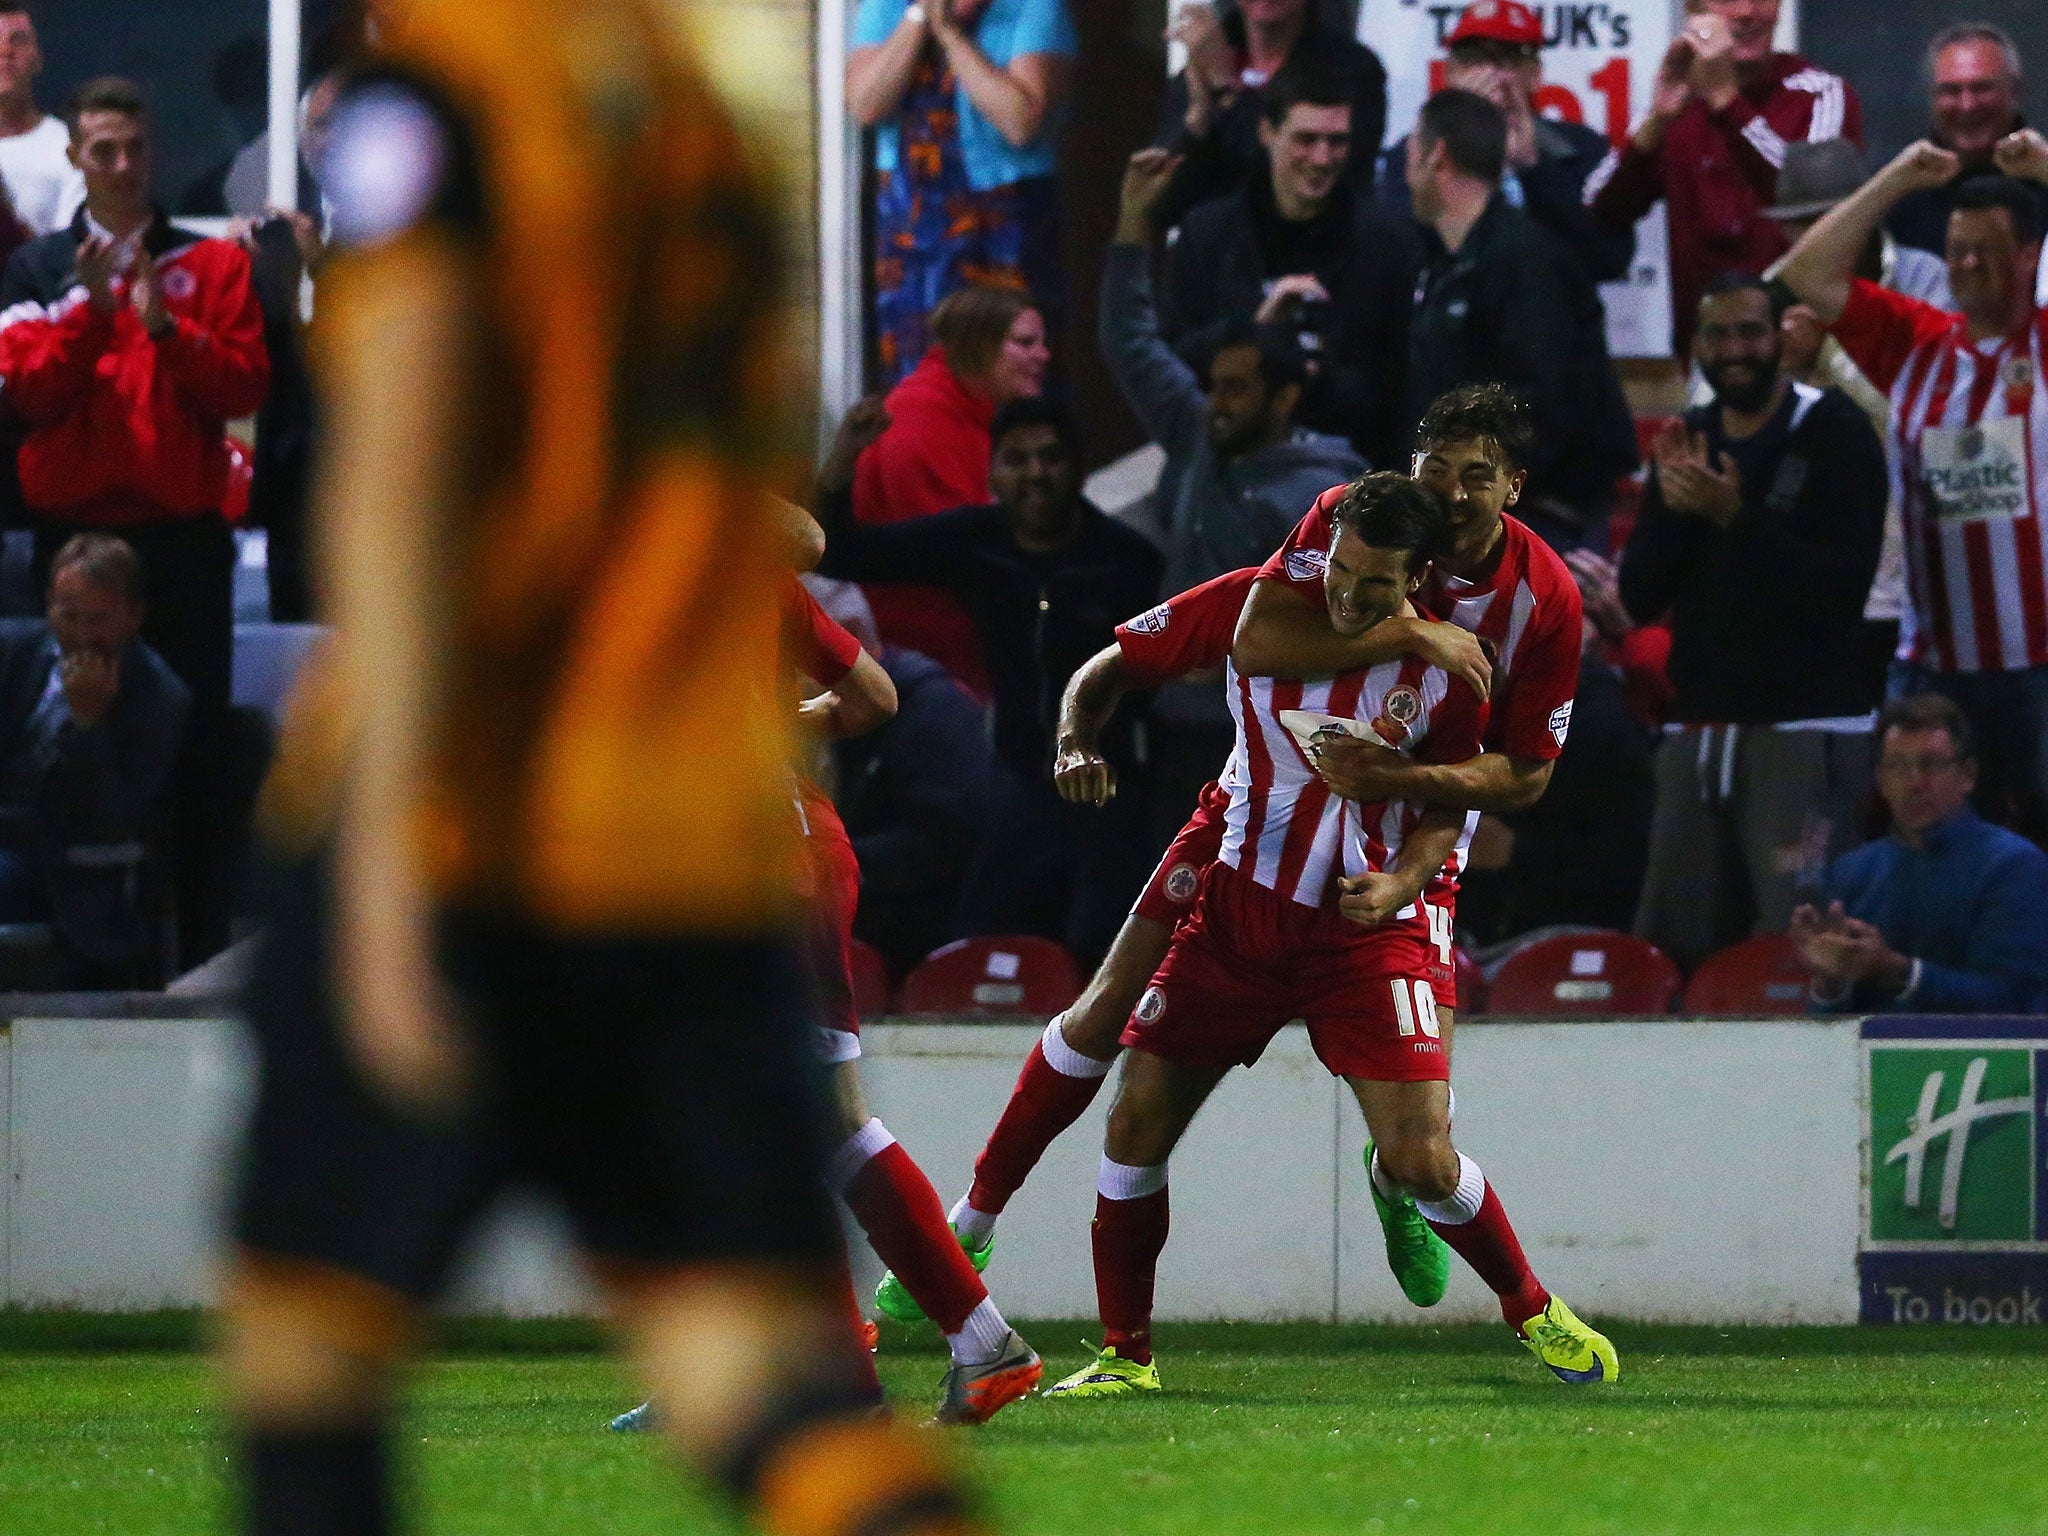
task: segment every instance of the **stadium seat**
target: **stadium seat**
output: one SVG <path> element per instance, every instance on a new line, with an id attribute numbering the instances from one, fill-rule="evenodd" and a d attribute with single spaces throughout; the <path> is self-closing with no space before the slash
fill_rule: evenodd
<path id="1" fill-rule="evenodd" d="M 1625 933 L 1596 931 L 1558 936 L 1535 944 L 1511 957 L 1495 977 L 1489 1001 L 1494 1014 L 1599 1015 L 1660 1015 L 1670 1012 L 1679 992 L 1680 976 L 1675 964 L 1655 946 Z"/>
<path id="2" fill-rule="evenodd" d="M 1700 964 L 1685 990 L 1681 1011 L 1692 1014 L 1762 1017 L 1802 1015 L 1806 1012 L 1808 973 L 1790 939 L 1774 934 L 1757 936 L 1723 949 Z"/>
<path id="3" fill-rule="evenodd" d="M 880 951 L 865 941 L 856 938 L 851 941 L 851 968 L 855 1006 L 862 1019 L 879 1018 L 889 1010 L 891 990 L 886 960 Z"/>
<path id="4" fill-rule="evenodd" d="M 953 942 L 933 952 L 905 978 L 897 1003 L 901 1012 L 926 1014 L 1011 1013 L 1050 1015 L 1067 1007 L 1079 993 L 1081 981 L 1073 961 L 1061 945 L 1046 939 L 1021 934 L 970 938 Z"/>
<path id="5" fill-rule="evenodd" d="M 1454 948 L 1453 957 L 1458 1014 L 1462 1017 L 1485 1013 L 1488 1003 L 1488 990 L 1483 970 L 1464 948 Z"/>

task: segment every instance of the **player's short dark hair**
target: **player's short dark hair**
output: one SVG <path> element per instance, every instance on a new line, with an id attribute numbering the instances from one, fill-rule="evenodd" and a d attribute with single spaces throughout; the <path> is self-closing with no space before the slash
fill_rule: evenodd
<path id="1" fill-rule="evenodd" d="M 1294 106 L 1351 107 L 1354 99 L 1344 82 L 1325 60 L 1307 49 L 1302 49 L 1271 76 L 1259 92 L 1260 113 L 1266 122 L 1278 129 Z"/>
<path id="2" fill-rule="evenodd" d="M 1073 416 L 1063 407 L 1042 397 L 1020 397 L 1004 403 L 995 413 L 990 428 L 990 442 L 992 455 L 1011 432 L 1028 427 L 1047 427 L 1052 429 L 1070 458 L 1078 460 L 1080 456 L 1080 442 L 1078 428 Z"/>
<path id="3" fill-rule="evenodd" d="M 72 138 L 77 139 L 81 117 L 90 113 L 118 113 L 145 125 L 150 121 L 147 100 L 141 87 L 125 77 L 108 75 L 94 78 L 82 85 L 72 97 L 64 116 Z"/>
<path id="4" fill-rule="evenodd" d="M 1966 713 L 1947 695 L 1929 692 L 1904 696 L 1886 705 L 1879 715 L 1876 725 L 1876 739 L 1881 749 L 1886 736 L 1892 729 L 1914 734 L 1937 729 L 1947 732 L 1957 759 L 1968 761 L 1976 759 L 1975 732 Z"/>
<path id="5" fill-rule="evenodd" d="M 1762 295 L 1768 304 L 1774 321 L 1781 319 L 1791 300 L 1789 290 L 1782 285 L 1755 274 L 1738 271 L 1728 271 L 1715 276 L 1702 289 L 1700 302 L 1703 306 L 1707 300 L 1733 294 L 1754 292 Z"/>
<path id="6" fill-rule="evenodd" d="M 1416 129 L 1419 150 L 1426 155 L 1439 143 L 1444 144 L 1451 163 L 1464 173 L 1486 182 L 1498 182 L 1503 175 L 1506 159 L 1506 124 L 1504 114 L 1490 101 L 1476 93 L 1448 87 L 1430 96 L 1421 110 Z"/>
<path id="7" fill-rule="evenodd" d="M 2040 192 L 2033 186 L 2016 178 L 2000 174 L 1969 177 L 1957 187 L 1951 203 L 1951 211 L 2002 209 L 2007 211 L 2018 243 L 2023 246 L 2039 242 L 2043 237 L 2045 216 Z"/>
<path id="8" fill-rule="evenodd" d="M 1534 453 L 1535 435 L 1532 412 L 1524 401 L 1504 385 L 1492 383 L 1462 385 L 1437 397 L 1426 410 L 1417 428 L 1416 446 L 1424 454 L 1452 443 L 1478 440 L 1487 444 L 1510 472 L 1526 469 Z"/>
<path id="9" fill-rule="evenodd" d="M 1274 325 L 1258 323 L 1249 317 L 1240 315 L 1226 322 L 1209 354 L 1208 364 L 1212 365 L 1215 357 L 1227 349 L 1249 347 L 1257 350 L 1261 377 L 1269 393 L 1290 385 L 1305 386 L 1308 379 L 1307 361 L 1295 336 Z"/>
<path id="10" fill-rule="evenodd" d="M 88 532 L 74 535 L 57 552 L 50 563 L 50 579 L 52 584 L 61 572 L 75 568 L 94 585 L 117 591 L 131 607 L 140 608 L 145 604 L 144 576 L 139 558 L 131 545 L 119 536 L 103 533 Z M 0 5 L 0 14 L 5 14 L 5 7 Z"/>
<path id="11" fill-rule="evenodd" d="M 987 371 L 993 364 L 1018 317 L 1035 306 L 1029 294 L 1014 288 L 971 283 L 946 296 L 932 311 L 926 323 L 933 342 L 942 349 L 946 362 L 956 373 L 974 375 Z"/>
<path id="12" fill-rule="evenodd" d="M 1414 479 L 1393 471 L 1371 472 L 1347 487 L 1330 512 L 1336 531 L 1351 530 L 1368 547 L 1407 551 L 1409 574 L 1417 572 L 1447 549 L 1451 539 L 1450 510 L 1442 497 Z"/>

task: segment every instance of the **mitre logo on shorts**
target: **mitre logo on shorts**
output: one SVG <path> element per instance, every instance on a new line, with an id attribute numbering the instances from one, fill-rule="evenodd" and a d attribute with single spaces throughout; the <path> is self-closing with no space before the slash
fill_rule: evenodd
<path id="1" fill-rule="evenodd" d="M 1169 604 L 1161 604 L 1130 620 L 1125 627 L 1135 632 L 1147 634 L 1156 634 L 1164 632 L 1171 622 L 1172 613 Z"/>
<path id="2" fill-rule="evenodd" d="M 1167 874 L 1164 886 L 1165 892 L 1170 900 L 1180 903 L 1190 900 L 1195 894 L 1199 881 L 1198 873 L 1191 864 L 1181 863 L 1172 867 Z"/>
<path id="3" fill-rule="evenodd" d="M 1300 549 L 1288 553 L 1285 560 L 1285 569 L 1289 579 L 1298 581 L 1321 580 L 1327 571 L 1328 552 L 1310 549 Z"/>
<path id="4" fill-rule="evenodd" d="M 1549 718 L 1549 728 L 1558 747 L 1562 749 L 1565 744 L 1572 716 L 1573 701 L 1568 701 L 1552 712 Z"/>
<path id="5" fill-rule="evenodd" d="M 1165 1007 L 1165 998 L 1161 989 L 1152 986 L 1143 994 L 1135 1010 L 1136 1019 L 1146 1023 L 1156 1022 L 1163 1014 Z"/>

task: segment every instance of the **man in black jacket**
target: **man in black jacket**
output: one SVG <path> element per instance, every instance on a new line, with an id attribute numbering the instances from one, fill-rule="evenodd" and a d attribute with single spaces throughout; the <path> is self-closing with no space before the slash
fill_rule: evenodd
<path id="1" fill-rule="evenodd" d="M 124 541 L 106 534 L 81 534 L 68 541 L 53 557 L 46 622 L 13 621 L 0 628 L 0 922 L 47 921 L 53 924 L 74 985 L 137 985 L 145 983 L 152 937 L 139 899 L 144 845 L 185 736 L 192 696 L 163 660 L 136 636 L 143 617 L 143 574 L 134 552 Z"/>
<path id="2" fill-rule="evenodd" d="M 1783 931 L 1802 890 L 1815 887 L 1830 860 L 1860 840 L 1858 811 L 1871 783 L 1872 727 L 1883 681 L 1861 617 L 1882 541 L 1888 484 L 1883 448 L 1864 413 L 1843 393 L 1790 382 L 1781 372 L 1780 315 L 1762 278 L 1732 273 L 1710 283 L 1699 310 L 1694 355 L 1716 399 L 1673 425 L 1659 441 L 1641 515 L 1620 565 L 1620 598 L 1638 623 L 1670 614 L 1674 726 L 1658 753 L 1650 861 L 1635 928 L 1686 967 L 1750 933 Z"/>
<path id="3" fill-rule="evenodd" d="M 1574 256 L 1557 238 L 1507 202 L 1501 190 L 1507 125 L 1499 108 L 1472 92 L 1446 89 L 1430 97 L 1408 142 L 1406 176 L 1430 253 L 1419 285 L 1410 333 L 1410 400 L 1425 403 L 1464 383 L 1500 383 L 1529 404 L 1536 424 L 1536 445 L 1519 511 L 1524 521 L 1561 551 L 1604 539 L 1616 481 L 1639 463 L 1633 420 L 1606 347 L 1604 313 L 1597 290 Z"/>
<path id="4" fill-rule="evenodd" d="M 1312 56 L 1289 63 L 1261 93 L 1259 136 L 1265 161 L 1236 192 L 1204 203 L 1186 215 L 1168 255 L 1160 320 L 1162 335 L 1191 365 L 1204 366 L 1227 331 L 1249 319 L 1293 334 L 1311 367 L 1311 383 L 1296 414 L 1304 427 L 1349 439 L 1370 462 L 1382 468 L 1404 464 L 1412 422 L 1405 412 L 1407 322 L 1421 250 L 1412 227 L 1350 182 L 1347 173 L 1354 156 L 1371 156 L 1371 146 L 1354 137 L 1355 116 L 1342 76 Z"/>
<path id="5" fill-rule="evenodd" d="M 967 610 L 991 668 L 995 760 L 983 837 L 964 887 L 956 922 L 961 934 L 1035 933 L 1065 942 L 1085 970 L 1099 960 L 1150 869 L 1142 754 L 1129 717 L 1105 748 L 1124 788 L 1108 811 L 1071 805 L 1058 795 L 1051 773 L 1059 700 L 1070 674 L 1111 640 L 1116 625 L 1156 601 L 1163 567 L 1161 556 L 1145 538 L 1111 520 L 1081 497 L 1077 434 L 1070 418 L 1056 406 L 1029 396 L 1000 407 L 991 426 L 993 503 L 890 525 L 862 526 L 852 520 L 850 493 L 854 458 L 888 423 L 878 402 L 864 402 L 850 414 L 818 478 L 828 542 L 821 574 L 856 581 L 895 580 L 949 588 Z"/>
<path id="6" fill-rule="evenodd" d="M 1464 8 L 1448 40 L 1443 84 L 1484 96 L 1502 110 L 1507 122 L 1507 163 L 1502 182 L 1504 196 L 1567 244 L 1596 283 L 1620 280 L 1629 274 L 1635 251 L 1634 227 L 1615 230 L 1603 225 L 1583 203 L 1584 187 L 1611 149 L 1606 136 L 1588 125 L 1544 116 L 1535 109 L 1534 94 L 1542 85 L 1543 26 L 1536 11 L 1517 0 L 1477 0 Z M 1407 137 L 1387 149 L 1378 183 L 1379 199 L 1404 216 L 1413 210 L 1405 173 Z"/>
<path id="7" fill-rule="evenodd" d="M 1369 191 L 1376 152 L 1386 129 L 1387 75 L 1378 55 L 1356 38 L 1350 7 L 1337 0 L 1198 0 L 1177 12 L 1176 33 L 1188 48 L 1189 66 L 1167 82 L 1153 143 L 1185 157 L 1158 210 L 1162 228 L 1172 228 L 1198 203 L 1233 192 L 1261 166 L 1258 97 L 1269 81 L 1298 60 L 1313 57 L 1337 75 L 1352 109 L 1352 133 L 1358 150 L 1346 173 L 1355 189 Z"/>

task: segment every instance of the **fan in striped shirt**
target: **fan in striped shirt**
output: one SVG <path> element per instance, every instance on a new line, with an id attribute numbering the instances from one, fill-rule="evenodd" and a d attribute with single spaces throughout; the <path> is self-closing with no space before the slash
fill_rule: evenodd
<path id="1" fill-rule="evenodd" d="M 1956 153 L 1924 140 L 1909 147 L 1801 239 L 1779 276 L 1828 325 L 1852 360 L 1891 398 L 1887 448 L 1893 491 L 1903 511 L 1911 610 L 1901 653 L 1918 684 L 1949 695 L 1969 714 L 1983 746 L 1977 804 L 1986 815 L 2048 832 L 2048 515 L 2048 390 L 2042 386 L 2048 310 L 2036 307 L 2033 288 L 2044 236 L 2039 189 L 2048 186 L 2048 140 L 2029 128 L 2000 139 L 1993 156 L 2000 174 L 1968 180 L 1953 194 L 1945 256 L 1957 311 L 1944 311 L 1853 277 L 1856 256 L 1893 206 L 1910 193 L 1947 186 L 1962 168 Z"/>

